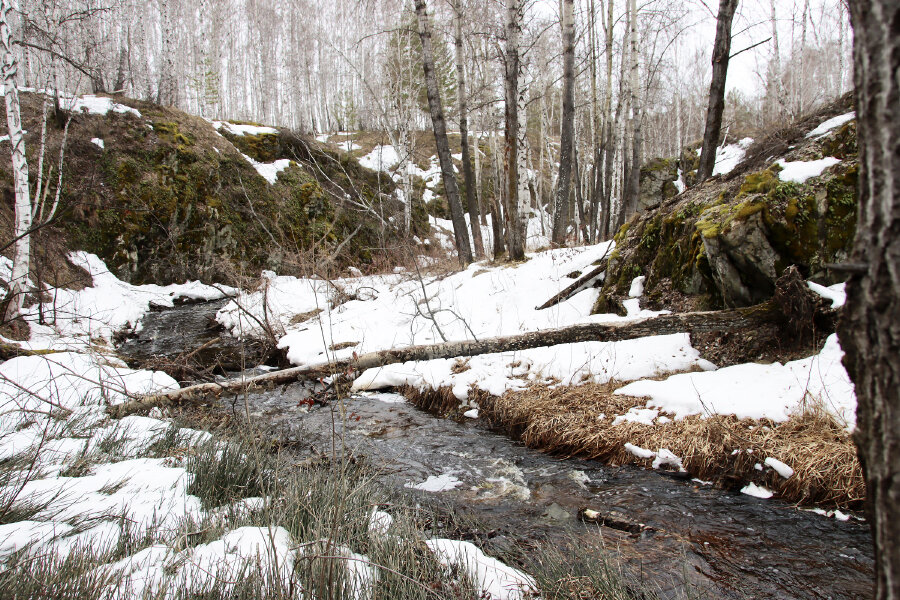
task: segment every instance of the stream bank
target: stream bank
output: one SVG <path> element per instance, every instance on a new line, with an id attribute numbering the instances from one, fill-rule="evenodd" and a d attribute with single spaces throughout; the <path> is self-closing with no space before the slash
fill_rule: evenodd
<path id="1" fill-rule="evenodd" d="M 332 457 L 345 453 L 362 457 L 377 468 L 382 483 L 398 491 L 418 495 L 422 503 L 442 503 L 480 523 L 476 537 L 489 553 L 512 561 L 523 548 L 573 546 L 595 553 L 598 566 L 611 552 L 639 579 L 666 597 L 679 597 L 684 593 L 713 598 L 864 598 L 870 594 L 873 571 L 872 543 L 867 524 L 853 519 L 843 522 L 773 500 L 763 500 L 629 466 L 615 467 L 593 460 L 559 459 L 528 448 L 472 419 L 461 422 L 436 417 L 412 406 L 399 394 L 374 393 L 321 404 L 312 385 L 298 383 L 221 399 L 203 412 L 240 423 L 247 418 L 274 445 L 298 454 L 298 459 Z M 145 317 L 145 332 L 173 333 L 172 349 L 186 339 L 195 348 L 204 342 L 187 326 L 175 327 L 181 317 L 162 310 Z M 164 326 L 153 323 L 161 315 L 175 319 Z M 582 520 L 596 512 L 606 524 Z M 190 313 L 193 308 L 178 307 L 170 310 Z"/>

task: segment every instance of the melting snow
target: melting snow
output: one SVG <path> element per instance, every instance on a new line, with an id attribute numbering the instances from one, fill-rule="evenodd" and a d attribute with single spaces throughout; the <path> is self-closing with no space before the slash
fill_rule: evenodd
<path id="1" fill-rule="evenodd" d="M 747 137 L 734 144 L 727 145 L 717 149 L 713 175 L 722 175 L 730 173 L 743 159 L 747 150 L 754 141 L 752 138 Z"/>
<path id="2" fill-rule="evenodd" d="M 853 385 L 841 362 L 843 354 L 836 334 L 831 334 L 820 354 L 784 364 L 740 364 L 710 372 L 677 374 L 663 381 L 637 381 L 618 389 L 615 393 L 650 398 L 646 406 L 675 414 L 677 419 L 690 415 L 733 414 L 739 418 L 762 419 L 767 418 L 781 423 L 794 414 L 801 412 L 807 403 L 819 403 L 852 431 L 855 427 L 855 414 L 856 402 Z"/>
<path id="3" fill-rule="evenodd" d="M 808 138 L 817 138 L 825 136 L 832 130 L 843 125 L 848 122 L 856 118 L 855 110 L 850 112 L 827 120 L 805 135 Z"/>
<path id="4" fill-rule="evenodd" d="M 790 182 L 800 183 L 801 184 L 811 178 L 820 176 L 824 170 L 841 162 L 839 159 L 832 157 L 826 157 L 821 160 L 788 162 L 782 159 L 775 162 L 783 168 L 778 174 L 780 180 Z"/>

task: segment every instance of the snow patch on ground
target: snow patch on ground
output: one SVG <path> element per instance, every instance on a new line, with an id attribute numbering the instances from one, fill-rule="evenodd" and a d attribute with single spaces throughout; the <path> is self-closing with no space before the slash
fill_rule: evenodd
<path id="1" fill-rule="evenodd" d="M 759 486 L 752 482 L 741 489 L 741 493 L 758 498 L 765 499 L 769 499 L 774 495 L 773 492 L 762 486 Z"/>
<path id="2" fill-rule="evenodd" d="M 811 131 L 806 134 L 806 138 L 819 138 L 825 136 L 832 130 L 843 125 L 848 122 L 856 118 L 855 110 L 850 112 L 840 115 L 827 120 Z"/>
<path id="3" fill-rule="evenodd" d="M 494 266 L 478 262 L 465 270 L 442 277 L 423 276 L 421 282 L 415 274 L 395 274 L 330 280 L 270 276 L 267 289 L 242 294 L 218 314 L 218 320 L 236 335 L 251 332 L 259 326 L 242 314 L 239 305 L 259 319 L 277 324 L 286 333 L 279 339 L 279 347 L 288 350 L 288 359 L 295 365 L 317 364 L 331 358 L 340 360 L 371 351 L 456 340 L 470 340 L 553 328 L 581 322 L 616 322 L 628 319 L 614 315 L 590 315 L 598 290 L 590 288 L 555 306 L 538 312 L 535 307 L 571 283 L 566 274 L 587 269 L 606 252 L 607 244 L 580 248 L 552 250 L 538 253 L 522 264 Z M 336 344 L 355 343 L 339 350 L 331 350 Z M 642 310 L 638 318 L 659 314 Z M 333 297 L 348 301 L 334 305 Z"/>
<path id="4" fill-rule="evenodd" d="M 801 161 L 789 162 L 782 159 L 775 162 L 783 168 L 778 174 L 779 179 L 786 182 L 803 183 L 811 178 L 820 176 L 824 170 L 841 162 L 839 159 L 832 157 L 826 157 L 822 159 L 810 161 Z"/>
<path id="5" fill-rule="evenodd" d="M 464 370 L 460 370 L 457 359 L 441 359 L 393 364 L 366 370 L 353 383 L 353 391 L 382 389 L 407 385 L 423 390 L 448 387 L 461 402 L 467 400 L 470 390 L 479 389 L 498 396 L 510 390 L 521 390 L 536 382 L 562 386 L 589 383 L 605 383 L 612 380 L 627 381 L 680 371 L 700 366 L 699 352 L 691 347 L 688 334 L 674 334 L 616 342 L 588 342 L 529 349 L 515 352 L 485 354 L 468 358 Z"/>
<path id="6" fill-rule="evenodd" d="M 425 542 L 444 567 L 449 568 L 454 567 L 464 570 L 469 576 L 482 590 L 485 598 L 492 600 L 521 600 L 532 597 L 537 588 L 536 582 L 528 575 L 484 554 L 479 548 L 470 542 L 442 539 L 432 539 Z"/>
<path id="7" fill-rule="evenodd" d="M 278 134 L 278 129 L 271 127 L 259 126 L 231 123 L 227 121 L 212 121 L 213 126 L 218 132 L 223 130 L 232 135 L 236 136 L 269 134 L 272 135 Z"/>
<path id="8" fill-rule="evenodd" d="M 791 415 L 800 413 L 808 403 L 820 404 L 851 431 L 855 428 L 856 399 L 853 385 L 841 362 L 843 355 L 836 333 L 827 338 L 824 349 L 817 355 L 785 364 L 775 363 L 767 365 L 749 363 L 727 367 L 714 371 L 674 375 L 663 381 L 637 381 L 616 390 L 616 394 L 650 398 L 646 405 L 674 415 L 677 420 L 692 415 L 731 414 L 739 418 L 770 419 L 776 422 L 786 421 Z"/>
<path id="9" fill-rule="evenodd" d="M 105 144 L 103 139 L 97 138 L 92 138 L 90 141 L 99 148 L 104 149 L 105 148 Z"/>
<path id="10" fill-rule="evenodd" d="M 754 141 L 752 138 L 746 137 L 736 143 L 717 148 L 715 163 L 712 175 L 724 175 L 730 173 L 743 159 L 747 150 Z"/>
<path id="11" fill-rule="evenodd" d="M 289 167 L 292 161 L 288 159 L 279 159 L 271 163 L 261 163 L 242 153 L 241 154 L 254 168 L 270 185 L 274 185 L 278 178 L 278 174 Z"/>
<path id="12" fill-rule="evenodd" d="M 125 114 L 131 114 L 139 118 L 142 116 L 139 111 L 124 105 L 116 103 L 110 98 L 91 95 L 85 95 L 71 99 L 62 99 L 63 105 L 74 113 L 85 112 L 89 114 L 105 116 L 110 112 Z"/>

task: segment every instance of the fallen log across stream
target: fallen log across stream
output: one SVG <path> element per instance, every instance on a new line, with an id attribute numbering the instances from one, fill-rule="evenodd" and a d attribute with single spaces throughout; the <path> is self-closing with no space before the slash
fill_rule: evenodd
<path id="1" fill-rule="evenodd" d="M 371 368 L 409 361 L 421 361 L 514 351 L 562 344 L 595 341 L 607 342 L 678 333 L 722 332 L 742 330 L 785 321 L 785 315 L 775 302 L 770 301 L 751 307 L 723 310 L 670 314 L 620 323 L 589 323 L 510 336 L 422 345 L 370 352 L 347 359 L 294 367 L 260 375 L 221 382 L 207 382 L 158 394 L 143 396 L 122 404 L 109 407 L 108 412 L 117 418 L 159 407 L 182 403 L 202 403 L 211 395 L 237 393 L 246 390 L 338 375 L 352 375 Z"/>

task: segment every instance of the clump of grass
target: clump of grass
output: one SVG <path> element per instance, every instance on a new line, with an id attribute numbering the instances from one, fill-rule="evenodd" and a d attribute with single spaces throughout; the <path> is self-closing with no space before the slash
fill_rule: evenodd
<path id="1" fill-rule="evenodd" d="M 593 599 L 616 600 L 655 600 L 662 598 L 659 594 L 615 562 L 605 548 L 589 544 L 586 548 L 583 540 L 573 540 L 567 543 L 542 545 L 534 552 L 523 557 L 524 566 L 536 581 L 542 600 L 582 600 Z"/>
<path id="2" fill-rule="evenodd" d="M 521 392 L 510 392 L 498 397 L 479 391 L 475 392 L 481 415 L 495 427 L 519 439 L 529 447 L 568 457 L 580 456 L 618 464 L 632 463 L 647 466 L 647 461 L 631 455 L 623 446 L 628 443 L 652 450 L 666 448 L 682 458 L 684 468 L 694 476 L 729 488 L 751 482 L 763 485 L 788 501 L 834 507 L 859 508 L 866 497 L 864 479 L 851 436 L 828 411 L 815 409 L 815 405 L 784 422 L 742 420 L 730 415 L 694 416 L 653 426 L 629 422 L 612 425 L 613 417 L 627 412 L 631 407 L 644 405 L 646 400 L 614 394 L 615 384 L 587 384 L 578 386 L 553 388 L 536 384 Z M 449 389 L 408 395 L 413 403 L 426 408 L 442 406 Z M 790 464 L 795 474 L 787 479 L 768 469 L 760 471 L 755 466 L 770 456 Z"/>
<path id="3" fill-rule="evenodd" d="M 187 456 L 185 467 L 193 477 L 187 492 L 199 498 L 205 507 L 210 508 L 224 505 L 239 499 L 266 495 L 266 479 L 272 476 L 270 472 L 273 466 L 268 457 L 255 451 L 249 444 L 219 442 L 211 440 L 200 445 Z"/>

